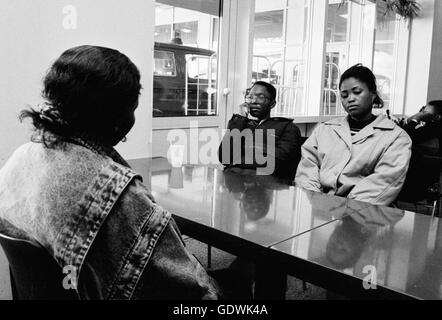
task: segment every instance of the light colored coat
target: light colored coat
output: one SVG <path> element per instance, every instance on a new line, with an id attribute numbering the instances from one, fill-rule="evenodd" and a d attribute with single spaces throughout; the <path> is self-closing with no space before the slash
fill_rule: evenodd
<path id="1" fill-rule="evenodd" d="M 399 193 L 403 185 L 408 168 L 411 151 L 411 140 L 405 132 L 392 121 L 380 114 L 373 122 L 365 127 L 355 135 L 351 136 L 350 129 L 347 118 L 339 118 L 320 124 L 302 146 L 302 158 L 297 170 L 295 184 L 306 189 L 350 198 L 375 204 L 388 205 L 393 202 Z"/>

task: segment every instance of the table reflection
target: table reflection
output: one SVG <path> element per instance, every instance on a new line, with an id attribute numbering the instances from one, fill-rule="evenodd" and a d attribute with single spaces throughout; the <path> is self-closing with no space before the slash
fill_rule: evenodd
<path id="1" fill-rule="evenodd" d="M 325 195 L 304 190 L 289 185 L 284 181 L 271 176 L 258 176 L 251 170 L 237 169 L 225 171 L 210 167 L 184 164 L 180 167 L 173 167 L 168 164 L 166 159 L 159 158 L 152 161 L 151 184 L 152 193 L 159 204 L 174 214 L 192 221 L 211 227 L 228 234 L 240 237 L 258 244 L 268 246 L 304 232 L 321 225 L 340 218 L 345 214 L 348 202 L 346 198 Z"/>
<path id="2" fill-rule="evenodd" d="M 442 299 L 442 225 L 439 219 L 393 208 L 378 206 L 345 198 L 307 191 L 287 184 L 271 176 L 257 176 L 251 171 L 237 169 L 229 172 L 212 167 L 184 164 L 180 167 L 173 167 L 163 158 L 149 159 L 151 190 L 158 203 L 171 212 L 186 225 L 188 231 L 197 230 L 197 240 L 218 245 L 220 249 L 232 248 L 233 243 L 238 251 L 258 245 L 275 249 L 283 255 L 287 265 L 287 272 L 291 274 L 290 268 L 294 268 L 295 275 L 302 278 L 302 271 L 298 270 L 300 263 L 307 269 L 306 262 L 321 268 L 321 277 L 327 277 L 318 284 L 327 286 L 327 279 L 340 279 L 355 290 L 362 290 L 362 282 L 374 268 L 377 285 L 385 288 L 383 292 L 392 292 L 427 299 Z M 144 167 L 141 159 L 137 166 Z"/>
<path id="3" fill-rule="evenodd" d="M 340 219 L 310 232 L 277 244 L 274 248 L 289 254 L 353 276 L 360 279 L 362 288 L 362 281 L 369 276 L 374 276 L 376 284 L 409 295 L 425 299 L 442 299 L 442 270 L 441 266 L 442 256 L 442 230 L 440 219 L 387 207 L 373 206 L 359 202 L 348 201 L 346 214 Z"/>
<path id="4" fill-rule="evenodd" d="M 363 260 L 361 257 L 364 251 L 370 251 L 369 247 L 373 248 L 380 244 L 386 244 L 390 243 L 391 229 L 404 215 L 403 211 L 391 208 L 371 205 L 359 202 L 349 201 L 347 205 L 347 214 L 335 227 L 329 238 L 325 248 L 325 254 L 326 262 L 336 268 L 343 269 L 353 267 L 359 260 Z"/>

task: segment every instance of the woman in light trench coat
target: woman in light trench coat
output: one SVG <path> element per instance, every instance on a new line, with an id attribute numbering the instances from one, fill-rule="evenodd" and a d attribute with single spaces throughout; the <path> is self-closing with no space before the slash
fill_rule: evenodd
<path id="1" fill-rule="evenodd" d="M 382 105 L 383 103 L 377 92 L 376 79 L 370 69 L 358 64 L 345 71 L 341 77 L 339 87 L 342 104 L 347 113 L 347 117 L 332 120 L 317 126 L 312 134 L 302 146 L 302 158 L 298 168 L 295 180 L 295 184 L 306 189 L 354 199 L 374 204 L 387 205 L 391 204 L 400 192 L 405 179 L 411 154 L 411 140 L 407 134 L 391 120 L 382 115 L 374 116 L 372 110 L 374 104 Z"/>

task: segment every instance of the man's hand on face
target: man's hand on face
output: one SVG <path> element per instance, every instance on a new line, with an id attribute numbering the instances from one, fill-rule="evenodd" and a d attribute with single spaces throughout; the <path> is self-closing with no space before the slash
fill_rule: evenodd
<path id="1" fill-rule="evenodd" d="M 242 103 L 239 107 L 239 114 L 245 117 L 248 117 L 250 111 L 249 106 L 247 103 Z"/>
<path id="2" fill-rule="evenodd" d="M 250 105 L 248 103 L 244 103 L 239 106 L 240 111 L 239 109 L 240 116 L 241 115 L 248 118 L 248 119 L 257 120 L 258 120 L 258 118 L 251 115 L 250 112 Z"/>

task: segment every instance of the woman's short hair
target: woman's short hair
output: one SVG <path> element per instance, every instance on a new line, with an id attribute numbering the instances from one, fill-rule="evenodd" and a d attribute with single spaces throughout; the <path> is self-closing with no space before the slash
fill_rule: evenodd
<path id="1" fill-rule="evenodd" d="M 46 102 L 38 109 L 23 110 L 19 118 L 31 117 L 35 128 L 44 132 L 49 132 L 64 137 L 75 135 L 85 135 L 98 138 L 111 134 L 118 122 L 120 116 L 126 109 L 136 107 L 141 87 L 139 70 L 125 55 L 116 50 L 97 46 L 84 45 L 67 49 L 52 65 L 44 78 L 42 95 Z"/>
<path id="2" fill-rule="evenodd" d="M 359 63 L 351 67 L 344 72 L 341 76 L 339 83 L 339 89 L 340 89 L 343 81 L 350 78 L 354 78 L 366 84 L 370 92 L 377 94 L 373 103 L 374 104 L 381 108 L 384 104 L 383 100 L 380 97 L 378 93 L 377 88 L 376 78 L 372 71 L 368 68 Z"/>

